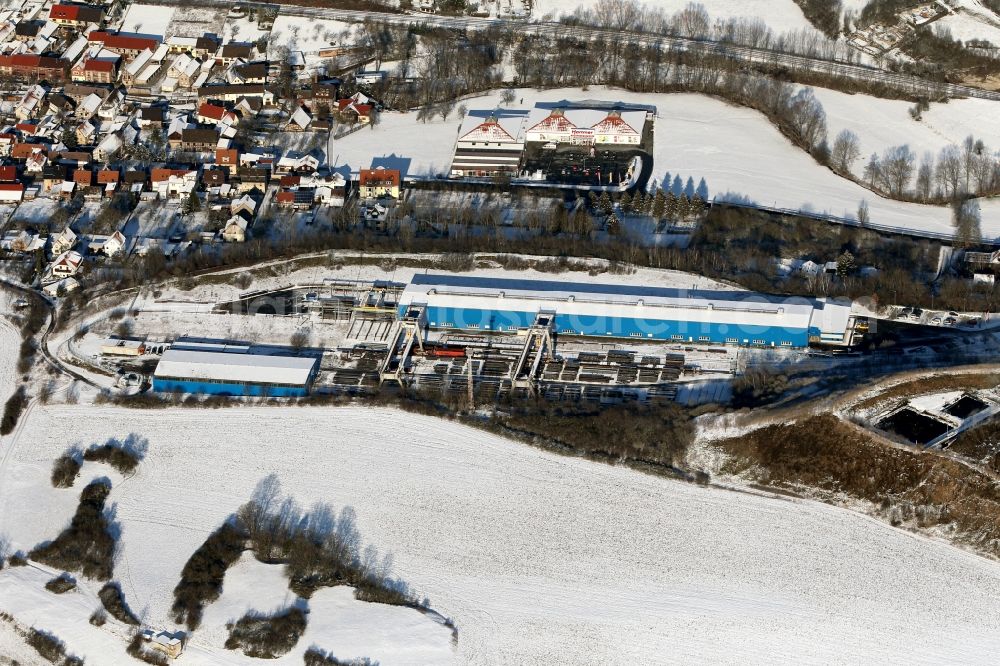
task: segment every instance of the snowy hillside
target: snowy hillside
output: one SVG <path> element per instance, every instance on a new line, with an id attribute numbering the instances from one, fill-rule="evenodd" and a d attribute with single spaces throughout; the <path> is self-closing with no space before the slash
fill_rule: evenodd
<path id="1" fill-rule="evenodd" d="M 518 90 L 515 106 L 530 107 L 537 102 L 590 99 L 656 105 L 658 113 L 655 136 L 653 181 L 661 183 L 669 176 L 705 181 L 709 196 L 750 201 L 760 204 L 853 218 L 862 199 L 868 202 L 871 222 L 897 228 L 952 233 L 951 212 L 948 207 L 913 204 L 886 199 L 836 174 L 790 143 L 761 113 L 696 94 L 638 94 L 597 86 L 585 92 L 577 89 Z M 945 105 L 935 104 L 920 124 L 908 117 L 908 104 L 819 90 L 816 94 L 827 109 L 830 141 L 843 128 L 853 129 L 859 136 L 866 155 L 905 142 L 919 155 L 961 140 L 971 132 L 989 142 L 1000 126 L 993 111 L 997 103 L 980 100 L 957 100 Z M 448 121 L 417 122 L 415 114 L 385 113 L 377 128 L 381 150 L 373 156 L 371 132 L 363 130 L 335 142 L 333 164 L 341 170 L 354 171 L 374 165 L 400 169 L 409 176 L 448 174 L 461 119 L 456 114 Z M 1000 200 L 982 201 L 982 230 L 985 237 L 1000 237 Z M 468 109 L 488 109 L 500 105 L 500 92 L 463 101 Z M 891 120 L 894 130 L 879 122 L 867 122 L 869 118 Z"/>
<path id="2" fill-rule="evenodd" d="M 945 545 L 902 532 L 856 514 L 814 503 L 697 487 L 590 462 L 560 457 L 445 421 L 385 409 L 292 407 L 138 411 L 81 405 L 36 407 L 18 439 L 1 443 L 11 453 L 0 472 L 0 531 L 22 549 L 59 530 L 73 509 L 50 498 L 62 492 L 47 484 L 51 463 L 68 445 L 136 433 L 149 438 L 149 452 L 132 479 L 116 481 L 111 495 L 124 544 L 115 570 L 130 603 L 153 624 L 167 625 L 171 590 L 187 557 L 221 521 L 249 496 L 258 480 L 273 471 L 303 507 L 318 502 L 354 507 L 363 539 L 395 557 L 394 572 L 458 625 L 457 662 L 579 664 L 754 661 L 839 662 L 980 661 L 1000 648 L 1000 566 Z M 300 641 L 393 663 L 429 663 L 400 652 L 399 644 L 420 635 L 419 654 L 441 649 L 447 633 L 418 614 L 371 621 L 350 613 L 334 589 L 315 596 L 311 622 L 330 623 L 331 632 L 317 632 Z M 179 664 L 228 662 L 235 657 L 221 648 L 220 622 L 252 603 L 269 610 L 288 601 L 263 566 L 245 562 L 230 572 L 223 595 Z M 0 572 L 0 609 L 63 634 L 71 650 L 91 657 L 88 663 L 108 663 L 99 630 L 86 626 L 74 645 L 66 623 L 83 613 L 58 610 L 61 598 L 36 611 L 45 577 L 16 569 Z M 68 595 L 65 603 L 86 604 L 81 594 Z M 336 632 L 348 621 L 365 630 Z"/>
<path id="3" fill-rule="evenodd" d="M 722 21 L 735 18 L 759 19 L 778 32 L 812 27 L 793 0 L 702 0 L 699 4 L 703 5 L 712 19 Z M 599 0 L 534 0 L 534 9 L 533 14 L 537 19 L 549 15 L 556 17 L 571 14 L 578 9 L 592 9 Z M 669 14 L 681 11 L 690 4 L 690 0 L 640 0 L 640 5 L 653 9 L 660 9 Z"/>

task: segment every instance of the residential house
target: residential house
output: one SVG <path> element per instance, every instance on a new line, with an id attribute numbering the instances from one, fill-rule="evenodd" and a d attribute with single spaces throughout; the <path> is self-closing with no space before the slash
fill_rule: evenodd
<path id="1" fill-rule="evenodd" d="M 75 118 L 83 120 L 89 119 L 95 116 L 103 103 L 107 95 L 107 91 L 101 91 L 104 94 L 92 93 L 83 98 L 79 103 L 74 113 Z"/>
<path id="2" fill-rule="evenodd" d="M 264 62 L 243 63 L 237 62 L 231 67 L 227 73 L 227 81 L 232 84 L 263 84 L 267 82 L 269 68 L 268 63 Z"/>
<path id="3" fill-rule="evenodd" d="M 180 131 L 179 135 L 176 139 L 172 135 L 169 140 L 171 148 L 191 152 L 206 152 L 215 150 L 219 137 L 218 133 L 212 129 L 188 128 Z"/>
<path id="4" fill-rule="evenodd" d="M 239 167 L 239 151 L 236 149 L 217 149 L 215 155 L 215 162 L 217 167 L 227 170 L 231 174 L 235 174 Z"/>
<path id="5" fill-rule="evenodd" d="M 286 127 L 287 131 L 299 132 L 307 130 L 312 122 L 312 115 L 304 108 L 306 107 L 299 106 L 292 115 Z"/>
<path id="6" fill-rule="evenodd" d="M 26 120 L 35 116 L 43 108 L 42 103 L 47 93 L 46 89 L 39 85 L 32 85 L 28 89 L 21 97 L 14 111 L 16 117 L 21 120 Z"/>
<path id="7" fill-rule="evenodd" d="M 17 144 L 17 137 L 11 133 L 7 132 L 5 133 L 0 133 L 0 157 L 7 157 L 11 155 L 13 147 Z"/>
<path id="8" fill-rule="evenodd" d="M 77 234 L 67 225 L 55 238 L 52 245 L 52 251 L 53 255 L 60 255 L 70 250 L 76 245 L 78 238 Z"/>
<path id="9" fill-rule="evenodd" d="M 48 113 L 60 116 L 72 114 L 76 106 L 74 101 L 62 93 L 53 93 L 48 96 Z"/>
<path id="10" fill-rule="evenodd" d="M 225 242 L 244 242 L 246 239 L 249 222 L 246 218 L 239 214 L 233 214 L 226 222 L 222 231 L 222 237 Z"/>
<path id="11" fill-rule="evenodd" d="M 43 190 L 47 192 L 59 187 L 64 180 L 66 180 L 67 171 L 66 167 L 58 164 L 49 164 L 43 170 L 41 175 Z"/>
<path id="12" fill-rule="evenodd" d="M 343 122 L 368 124 L 372 122 L 375 113 L 374 106 L 370 104 L 360 103 L 352 99 L 342 99 L 337 102 L 337 114 Z"/>
<path id="13" fill-rule="evenodd" d="M 248 194 L 244 194 L 240 197 L 233 200 L 230 204 L 230 213 L 236 215 L 243 215 L 251 220 L 255 217 L 258 204 L 256 200 Z"/>
<path id="14" fill-rule="evenodd" d="M 224 66 L 228 67 L 238 60 L 248 61 L 252 59 L 254 45 L 247 43 L 238 43 L 232 42 L 223 46 L 216 56 L 216 60 Z"/>
<path id="15" fill-rule="evenodd" d="M 79 63 L 73 67 L 71 74 L 72 81 L 84 81 L 92 83 L 101 83 L 110 84 L 115 82 L 118 77 L 118 60 L 92 58 Z"/>
<path id="16" fill-rule="evenodd" d="M 104 48 L 120 55 L 129 60 L 137 56 L 144 50 L 148 49 L 153 51 L 159 47 L 160 40 L 150 37 L 102 31 L 92 31 L 88 36 L 89 43 L 93 45 L 100 45 Z"/>
<path id="17" fill-rule="evenodd" d="M 61 81 L 66 79 L 68 75 L 68 62 L 59 58 L 29 54 L 17 54 L 13 55 L 0 55 L 0 75 L 21 79 Z"/>
<path id="18" fill-rule="evenodd" d="M 284 190 L 277 193 L 275 198 L 277 205 L 297 210 L 309 210 L 313 208 L 314 204 L 314 191 L 310 188 L 298 188 L 293 190 Z"/>
<path id="19" fill-rule="evenodd" d="M 49 271 L 54 278 L 59 279 L 69 278 L 76 274 L 80 269 L 83 259 L 81 254 L 73 250 L 69 250 L 59 255 L 52 263 L 49 268 Z"/>
<path id="20" fill-rule="evenodd" d="M 20 21 L 15 25 L 14 32 L 14 39 L 16 42 L 27 43 L 34 42 L 38 37 L 45 24 L 45 21 L 35 20 Z"/>
<path id="21" fill-rule="evenodd" d="M 140 170 L 127 170 L 124 174 L 123 179 L 123 183 L 125 190 L 134 194 L 138 195 L 147 189 L 149 178 L 145 172 Z"/>
<path id="22" fill-rule="evenodd" d="M 266 168 L 257 167 L 253 168 L 242 168 L 238 170 L 237 175 L 238 181 L 233 183 L 235 191 L 241 194 L 255 190 L 265 192 L 267 188 L 270 176 L 270 170 Z"/>
<path id="23" fill-rule="evenodd" d="M 101 252 L 109 257 L 113 257 L 121 253 L 125 250 L 127 244 L 127 240 L 121 231 L 115 230 L 104 242 L 101 247 Z"/>
<path id="24" fill-rule="evenodd" d="M 196 59 L 189 56 L 185 53 L 183 53 L 174 59 L 167 71 L 167 76 L 176 80 L 181 87 L 190 87 L 201 70 L 201 62 Z"/>
<path id="25" fill-rule="evenodd" d="M 373 169 L 362 169 L 359 178 L 360 197 L 368 199 L 373 198 L 391 198 L 396 199 L 400 198 L 401 175 L 399 170 L 389 169 L 380 167 Z"/>
<path id="26" fill-rule="evenodd" d="M 96 140 L 98 133 L 98 129 L 97 124 L 88 119 L 76 127 L 76 137 L 78 145 L 92 145 Z"/>
<path id="27" fill-rule="evenodd" d="M 273 106 L 276 98 L 275 90 L 264 84 L 211 84 L 198 87 L 198 93 L 199 101 L 208 100 L 216 100 L 224 102 L 237 102 L 242 98 L 252 98 L 257 99 L 265 106 Z"/>
<path id="28" fill-rule="evenodd" d="M 347 182 L 345 177 L 339 173 L 335 173 L 323 178 L 315 176 L 305 178 L 303 184 L 307 183 L 313 186 L 314 190 L 314 197 L 316 201 L 324 205 L 339 207 L 343 206 L 345 202 L 347 193 Z"/>
<path id="29" fill-rule="evenodd" d="M 15 166 L 0 166 L 0 183 L 9 183 L 17 181 L 17 170 Z"/>
<path id="30" fill-rule="evenodd" d="M 202 182 L 207 190 L 211 192 L 218 192 L 218 189 L 225 185 L 227 181 L 228 171 L 224 169 L 218 168 L 209 169 L 207 168 L 202 171 Z"/>
<path id="31" fill-rule="evenodd" d="M 14 203 L 22 201 L 24 194 L 24 185 L 20 183 L 0 183 L 0 202 L 5 203 Z"/>
<path id="32" fill-rule="evenodd" d="M 154 106 L 142 108 L 139 113 L 138 123 L 141 128 L 162 128 L 165 120 L 165 111 L 162 107 Z"/>
<path id="33" fill-rule="evenodd" d="M 42 291 L 51 298 L 55 298 L 78 289 L 80 285 L 78 281 L 72 277 L 68 277 L 42 286 Z"/>
<path id="34" fill-rule="evenodd" d="M 150 178 L 153 190 L 162 198 L 183 198 L 189 196 L 191 192 L 195 190 L 198 182 L 198 171 L 194 169 L 183 169 L 153 168 Z"/>
<path id="35" fill-rule="evenodd" d="M 151 49 L 145 49 L 140 53 L 122 70 L 122 82 L 126 85 L 134 85 L 145 70 L 149 66 L 153 53 Z"/>
<path id="36" fill-rule="evenodd" d="M 97 185 L 103 188 L 106 196 L 112 196 L 117 189 L 121 178 L 121 174 L 117 168 L 106 168 L 98 171 L 96 175 L 96 179 Z"/>
<path id="37" fill-rule="evenodd" d="M 276 174 L 309 173 L 315 172 L 319 166 L 319 160 L 311 155 L 291 152 L 279 158 L 274 170 Z"/>
<path id="38" fill-rule="evenodd" d="M 41 174 L 44 168 L 49 162 L 47 152 L 40 150 L 31 153 L 25 161 L 25 172 L 30 173 Z"/>
<path id="39" fill-rule="evenodd" d="M 93 183 L 94 173 L 89 169 L 82 168 L 74 170 L 71 178 L 78 188 L 90 187 Z"/>
<path id="40" fill-rule="evenodd" d="M 234 125 L 238 122 L 239 118 L 234 112 L 228 110 L 222 106 L 204 102 L 199 106 L 197 118 L 199 124 L 209 124 L 213 125 L 218 124 Z"/>
<path id="41" fill-rule="evenodd" d="M 63 27 L 82 28 L 90 24 L 101 24 L 103 20 L 103 9 L 92 5 L 57 4 L 51 7 L 49 14 L 49 20 Z"/>
<path id="42" fill-rule="evenodd" d="M 107 120 L 114 120 L 119 114 L 125 101 L 126 95 L 124 89 L 115 89 L 102 103 L 97 112 L 98 117 Z"/>

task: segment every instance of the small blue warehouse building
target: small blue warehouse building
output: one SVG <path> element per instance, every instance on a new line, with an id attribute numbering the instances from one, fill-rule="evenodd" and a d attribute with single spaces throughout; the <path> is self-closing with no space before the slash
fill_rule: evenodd
<path id="1" fill-rule="evenodd" d="M 850 345 L 852 324 L 851 303 L 817 298 L 779 297 L 744 291 L 674 289 L 636 285 L 615 285 L 418 273 L 405 288 L 397 306 L 401 318 L 418 309 L 429 328 L 498 332 L 517 331 L 544 320 L 556 334 L 763 347 L 805 347 L 811 344 Z"/>
<path id="2" fill-rule="evenodd" d="M 277 397 L 299 397 L 307 395 L 317 371 L 317 359 L 307 357 L 266 355 L 252 352 L 246 347 L 215 347 L 191 348 L 182 346 L 165 350 L 153 376 L 153 390 L 159 392 L 187 393 L 211 395 Z"/>

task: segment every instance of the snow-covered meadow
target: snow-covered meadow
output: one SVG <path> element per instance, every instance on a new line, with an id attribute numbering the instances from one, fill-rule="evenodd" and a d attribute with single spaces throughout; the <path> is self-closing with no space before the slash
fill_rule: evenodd
<path id="1" fill-rule="evenodd" d="M 853 218 L 862 200 L 868 202 L 871 222 L 893 227 L 951 234 L 951 211 L 947 207 L 913 204 L 886 199 L 832 172 L 784 138 L 761 113 L 697 94 L 638 94 L 596 86 L 585 92 L 577 89 L 534 90 L 518 89 L 514 106 L 530 108 L 537 102 L 597 100 L 656 105 L 658 112 L 655 136 L 653 181 L 662 184 L 669 177 L 705 181 L 709 196 L 752 201 L 760 204 Z M 866 155 L 906 142 L 918 156 L 924 151 L 938 152 L 944 145 L 959 142 L 970 133 L 990 141 L 1000 130 L 1000 116 L 994 112 L 997 103 L 980 100 L 959 100 L 933 106 L 919 123 L 908 116 L 909 104 L 821 90 L 815 92 L 827 110 L 830 141 L 844 128 L 857 132 Z M 384 113 L 375 129 L 360 131 L 333 142 L 333 167 L 349 172 L 378 165 L 400 169 L 409 176 L 447 175 L 461 121 L 456 111 L 447 121 L 438 116 L 425 123 L 417 121 L 415 113 Z M 981 201 L 983 236 L 1000 237 L 1000 200 Z M 491 109 L 501 104 L 499 92 L 462 101 L 468 109 Z M 886 122 L 867 122 L 872 117 Z"/>
<path id="2" fill-rule="evenodd" d="M 712 20 L 724 20 L 741 18 L 762 21 L 776 32 L 803 29 L 812 27 L 794 0 L 701 0 L 699 4 L 703 5 Z M 590 10 L 597 4 L 599 0 L 534 0 L 533 18 L 539 19 L 549 16 L 555 18 L 573 13 L 579 9 Z M 690 0 L 640 0 L 640 5 L 646 8 L 660 10 L 670 14 L 683 10 L 690 4 Z"/>
<path id="3" fill-rule="evenodd" d="M 116 481 L 111 495 L 124 544 L 115 570 L 130 603 L 155 625 L 169 625 L 170 592 L 189 553 L 272 472 L 304 507 L 317 502 L 354 507 L 363 539 L 394 558 L 394 572 L 458 625 L 458 647 L 451 648 L 447 631 L 418 614 L 361 621 L 335 589 L 311 602 L 313 631 L 295 650 L 310 645 L 393 663 L 535 663 L 572 664 L 718 662 L 850 663 L 983 662 L 1000 648 L 1000 565 L 842 509 L 747 491 L 698 487 L 628 470 L 554 455 L 446 421 L 387 409 L 293 407 L 131 411 L 112 406 L 37 406 L 18 439 L 1 442 L 11 454 L 0 471 L 0 530 L 19 548 L 29 548 L 43 534 L 54 535 L 73 510 L 45 498 L 79 490 L 53 490 L 47 482 L 52 460 L 69 445 L 136 433 L 149 439 L 148 454 L 133 478 Z M 223 619 L 253 605 L 268 611 L 287 602 L 278 577 L 246 559 L 227 576 L 227 588 L 179 663 L 230 663 L 236 656 L 221 649 Z M 65 624 L 85 612 L 59 612 L 62 601 L 39 588 L 46 578 L 15 569 L 0 572 L 0 610 L 65 636 L 71 651 L 88 656 L 88 663 L 109 663 L 102 632 L 91 627 L 71 631 Z M 66 596 L 66 603 L 79 604 L 84 593 Z M 84 467 L 84 477 L 102 472 Z"/>

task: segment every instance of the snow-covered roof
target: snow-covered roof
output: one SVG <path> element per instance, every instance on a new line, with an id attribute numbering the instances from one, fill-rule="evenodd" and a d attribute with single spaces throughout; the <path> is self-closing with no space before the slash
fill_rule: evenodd
<path id="1" fill-rule="evenodd" d="M 303 386 L 308 382 L 316 363 L 315 358 L 278 356 L 244 353 L 230 353 L 171 348 L 164 353 L 154 373 L 155 377 L 197 381 L 215 381 Z"/>
<path id="2" fill-rule="evenodd" d="M 526 110 L 493 109 L 489 110 L 470 110 L 459 129 L 459 141 L 508 142 L 523 142 L 524 138 L 525 122 L 529 114 Z"/>
<path id="3" fill-rule="evenodd" d="M 674 289 L 633 285 L 614 285 L 533 280 L 521 280 L 418 273 L 402 293 L 400 305 L 420 304 L 456 309 L 531 312 L 551 311 L 564 315 L 631 318 L 649 321 L 665 320 L 725 324 L 741 326 L 775 326 L 791 329 L 807 329 L 812 325 L 826 332 L 843 331 L 850 313 L 850 306 L 812 299 L 777 297 L 743 291 L 718 291 Z M 821 311 L 813 324 L 815 311 Z"/>

